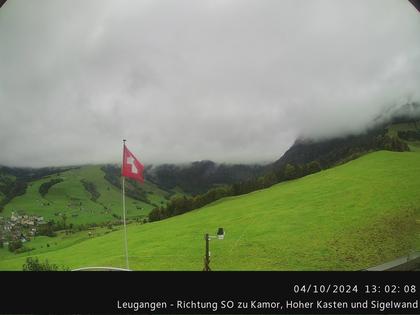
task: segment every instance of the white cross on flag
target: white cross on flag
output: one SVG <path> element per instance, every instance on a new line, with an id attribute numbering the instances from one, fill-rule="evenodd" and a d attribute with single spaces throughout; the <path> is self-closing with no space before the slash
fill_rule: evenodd
<path id="1" fill-rule="evenodd" d="M 129 151 L 125 145 L 124 146 L 123 156 L 122 171 L 122 176 L 131 178 L 140 182 L 143 183 L 144 181 L 143 175 L 144 165 L 140 163 L 134 155 Z"/>

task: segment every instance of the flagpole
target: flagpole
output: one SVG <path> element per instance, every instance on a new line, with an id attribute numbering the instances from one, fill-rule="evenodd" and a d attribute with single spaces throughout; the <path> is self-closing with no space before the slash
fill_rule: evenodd
<path id="1" fill-rule="evenodd" d="M 122 192 L 123 210 L 123 214 L 124 232 L 125 248 L 126 268 L 129 269 L 128 254 L 127 235 L 126 220 L 126 216 L 125 197 L 125 178 L 126 177 L 122 176 Z M 124 151 L 125 143 L 126 140 L 124 138 L 123 143 L 123 154 L 124 155 Z M 125 158 L 123 155 L 123 162 L 124 164 L 124 158 Z"/>

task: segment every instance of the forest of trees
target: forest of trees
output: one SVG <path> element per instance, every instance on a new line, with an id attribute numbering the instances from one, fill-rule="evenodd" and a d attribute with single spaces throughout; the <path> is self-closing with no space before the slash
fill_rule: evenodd
<path id="1" fill-rule="evenodd" d="M 47 182 L 45 182 L 39 186 L 39 192 L 42 197 L 46 197 L 45 196 L 48 192 L 51 187 L 63 181 L 63 179 L 61 178 L 55 178 L 57 179 L 53 179 Z"/>
<path id="2" fill-rule="evenodd" d="M 416 130 L 417 131 L 412 130 L 409 130 L 405 131 L 399 131 L 398 133 L 398 137 L 405 140 L 410 141 L 419 141 L 420 139 L 420 131 Z"/>
<path id="3" fill-rule="evenodd" d="M 370 130 L 363 134 L 318 141 L 304 140 L 297 140 L 293 146 L 288 150 L 285 153 L 280 159 L 273 163 L 273 167 L 276 168 L 289 164 L 305 164 L 311 161 L 318 161 L 323 169 L 345 162 L 367 152 L 380 150 L 401 151 L 407 151 L 409 149 L 406 143 L 397 137 L 392 137 L 387 134 L 387 128 L 383 126 Z"/>
<path id="4" fill-rule="evenodd" d="M 181 165 L 165 164 L 154 167 L 146 173 L 147 179 L 153 182 L 160 187 L 169 190 L 177 187 L 181 188 L 184 192 L 195 195 L 204 193 L 215 186 L 220 185 L 227 185 L 246 180 L 253 177 L 257 177 L 263 174 L 265 166 L 256 164 L 252 165 L 238 164 L 218 164 L 212 161 L 205 160 L 203 161 L 197 161 L 187 165 Z"/>
<path id="5" fill-rule="evenodd" d="M 26 193 L 27 185 L 26 181 L 21 180 L 18 180 L 14 181 L 10 181 L 3 185 L 0 185 L 0 190 L 3 194 L 4 196 L 2 200 L 0 202 L 0 211 L 3 210 L 4 206 L 10 202 L 13 198 L 18 196 L 23 195 Z"/>
<path id="6" fill-rule="evenodd" d="M 16 179 L 24 181 L 31 181 L 43 178 L 47 176 L 70 170 L 80 168 L 78 167 L 70 167 L 64 168 L 52 167 L 38 168 L 40 169 L 30 168 L 22 168 L 12 167 L 0 166 L 0 174 L 8 174 L 13 176 L 17 178 Z"/>
<path id="7" fill-rule="evenodd" d="M 85 180 L 87 179 L 82 179 L 81 182 L 87 192 L 89 192 L 91 196 L 91 200 L 94 202 L 96 202 L 98 198 L 99 198 L 101 194 L 98 191 L 96 185 L 92 182 Z"/>

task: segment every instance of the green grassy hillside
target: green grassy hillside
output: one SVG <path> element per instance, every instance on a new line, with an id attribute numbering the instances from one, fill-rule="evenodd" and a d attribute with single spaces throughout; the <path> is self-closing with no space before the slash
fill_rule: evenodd
<path id="1" fill-rule="evenodd" d="M 367 155 L 343 165 L 293 181 L 279 184 L 267 189 L 240 196 L 223 199 L 201 209 L 162 221 L 140 225 L 132 223 L 128 229 L 130 268 L 138 270 L 201 270 L 203 264 L 204 244 L 204 232 L 215 233 L 218 227 L 224 227 L 226 231 L 225 241 L 211 241 L 211 265 L 214 270 L 355 270 L 369 267 L 393 259 L 419 247 L 420 205 L 420 155 L 417 151 L 400 153 L 381 151 Z M 20 269 L 27 256 L 34 256 L 73 268 L 85 266 L 124 266 L 122 230 L 87 238 L 87 231 L 68 236 L 62 234 L 57 238 L 44 238 L 25 244 L 35 249 L 30 252 L 14 255 L 5 249 L 0 249 L 0 269 Z M 46 242 L 58 244 L 46 248 Z"/>
<path id="2" fill-rule="evenodd" d="M 66 222 L 76 224 L 95 223 L 99 223 L 116 219 L 116 217 L 121 216 L 122 198 L 120 190 L 104 179 L 104 173 L 101 169 L 100 165 L 84 166 L 46 177 L 29 183 L 26 193 L 11 200 L 0 214 L 0 215 L 9 217 L 12 211 L 22 211 L 29 214 L 33 214 L 57 221 L 63 220 L 63 216 L 65 213 Z M 126 201 L 128 217 L 146 216 L 154 206 L 166 201 L 169 193 L 160 189 L 155 185 L 146 181 L 142 187 L 147 193 L 148 203 L 140 201 L 127 197 Z M 53 179 L 62 179 L 63 181 L 52 186 L 43 198 L 39 192 L 39 187 L 44 183 L 51 181 Z M 93 202 L 91 193 L 85 189 L 82 180 L 88 181 L 94 184 L 96 189 L 100 195 L 98 199 Z"/>

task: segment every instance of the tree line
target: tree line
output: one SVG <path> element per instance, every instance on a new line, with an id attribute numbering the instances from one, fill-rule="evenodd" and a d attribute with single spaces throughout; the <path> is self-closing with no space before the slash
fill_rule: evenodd
<path id="1" fill-rule="evenodd" d="M 85 180 L 87 179 L 82 179 L 81 182 L 87 192 L 89 192 L 91 196 L 91 200 L 94 202 L 98 201 L 97 200 L 101 195 L 97 189 L 96 185 L 92 182 Z"/>
<path id="2" fill-rule="evenodd" d="M 26 194 L 27 184 L 25 181 L 21 180 L 17 180 L 15 181 L 10 181 L 5 183 L 4 185 L 0 185 L 0 190 L 3 194 L 4 196 L 2 200 L 0 202 L 0 211 L 2 211 L 7 204 L 14 198 L 18 196 Z"/>
<path id="3" fill-rule="evenodd" d="M 51 187 L 61 182 L 63 182 L 63 179 L 61 178 L 57 178 L 55 179 L 51 179 L 50 181 L 46 182 L 45 182 L 40 185 L 38 190 L 41 196 L 44 197 L 48 192 Z"/>
<path id="4" fill-rule="evenodd" d="M 163 164 L 147 169 L 145 174 L 147 179 L 162 188 L 168 191 L 177 187 L 181 188 L 184 192 L 195 195 L 204 193 L 216 185 L 228 185 L 262 175 L 265 167 L 257 164 L 252 165 L 238 164 L 220 164 L 207 160 L 203 160 L 184 165 Z"/>
<path id="5" fill-rule="evenodd" d="M 399 131 L 398 133 L 398 137 L 405 140 L 410 141 L 416 141 L 420 140 L 420 131 L 408 130 L 406 131 Z"/>
<path id="6" fill-rule="evenodd" d="M 243 195 L 258 190 L 266 188 L 278 183 L 303 177 L 344 162 L 358 157 L 370 151 L 378 150 L 405 151 L 409 150 L 407 144 L 396 137 L 391 137 L 387 135 L 378 135 L 370 139 L 370 146 L 356 147 L 346 150 L 335 156 L 330 161 L 326 160 L 321 161 L 316 159 L 307 163 L 297 164 L 293 163 L 279 164 L 273 166 L 265 175 L 253 178 L 229 185 L 225 185 L 213 188 L 204 193 L 189 197 L 185 196 L 176 196 L 169 201 L 166 206 L 155 207 L 149 214 L 149 222 L 157 221 L 194 210 L 225 197 Z"/>
<path id="7" fill-rule="evenodd" d="M 263 176 L 257 178 L 253 178 L 230 185 L 225 185 L 213 188 L 203 194 L 199 194 L 191 197 L 183 196 L 177 196 L 171 199 L 166 206 L 158 207 L 154 208 L 149 214 L 149 221 L 151 222 L 160 220 L 187 212 L 200 208 L 215 201 L 225 197 L 242 195 L 257 190 L 267 188 L 277 183 L 288 180 L 294 179 L 318 172 L 322 169 L 317 161 L 313 161 L 304 165 L 298 165 L 288 164 L 274 172 L 271 172 Z"/>

